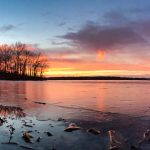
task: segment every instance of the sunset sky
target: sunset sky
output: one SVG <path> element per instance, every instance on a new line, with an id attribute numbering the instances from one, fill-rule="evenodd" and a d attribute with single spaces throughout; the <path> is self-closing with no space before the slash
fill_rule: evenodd
<path id="1" fill-rule="evenodd" d="M 6 43 L 9 44 L 20 41 L 23 43 L 29 44 L 45 53 L 48 57 L 50 63 L 50 67 L 45 74 L 47 76 L 90 76 L 104 75 L 117 76 L 131 76 L 150 77 L 150 0 L 0 0 L 0 44 Z"/>

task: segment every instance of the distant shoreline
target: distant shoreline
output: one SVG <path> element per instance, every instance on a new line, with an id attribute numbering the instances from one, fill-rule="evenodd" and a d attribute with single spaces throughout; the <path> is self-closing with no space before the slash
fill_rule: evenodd
<path id="1" fill-rule="evenodd" d="M 89 76 L 85 77 L 87 76 L 83 76 L 81 77 L 49 77 L 44 79 L 49 80 L 150 80 L 150 78 L 138 78 L 136 77 L 137 78 L 133 77 L 121 77 L 113 76 L 115 77 L 109 76 Z"/>
<path id="2" fill-rule="evenodd" d="M 0 73 L 0 80 L 4 80 L 19 81 L 38 81 L 53 80 L 150 80 L 150 78 L 146 78 L 134 77 L 126 77 L 110 76 L 88 76 L 72 77 L 38 77 L 26 76 L 14 74 L 6 73 Z"/>

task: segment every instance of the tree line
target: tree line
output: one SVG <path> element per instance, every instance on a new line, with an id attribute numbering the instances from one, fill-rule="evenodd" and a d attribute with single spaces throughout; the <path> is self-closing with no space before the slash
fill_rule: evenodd
<path id="1" fill-rule="evenodd" d="M 9 73 L 13 73 L 19 75 L 35 77 L 42 77 L 45 70 L 48 66 L 48 61 L 46 57 L 41 53 L 36 50 L 29 50 L 28 46 L 26 44 L 18 43 L 17 43 L 9 45 L 7 44 L 0 45 L 0 71 L 2 72 Z"/>

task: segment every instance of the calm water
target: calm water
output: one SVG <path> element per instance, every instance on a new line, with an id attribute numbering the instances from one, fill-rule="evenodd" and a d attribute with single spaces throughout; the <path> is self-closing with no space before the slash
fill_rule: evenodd
<path id="1" fill-rule="evenodd" d="M 7 105 L 15 105 L 23 107 L 28 114 L 33 115 L 37 117 L 48 118 L 55 118 L 62 117 L 73 118 L 82 117 L 83 119 L 92 117 L 93 113 L 92 112 L 98 113 L 99 112 L 110 112 L 114 113 L 127 114 L 137 116 L 150 116 L 150 81 L 35 81 L 37 82 L 31 81 L 0 81 L 0 103 Z M 35 104 L 34 101 L 46 102 L 48 104 L 44 106 L 43 105 Z"/>

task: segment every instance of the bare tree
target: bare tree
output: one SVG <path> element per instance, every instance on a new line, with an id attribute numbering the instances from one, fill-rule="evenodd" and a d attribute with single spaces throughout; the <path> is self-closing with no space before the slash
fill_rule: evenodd
<path id="1" fill-rule="evenodd" d="M 18 43 L 11 45 L 3 44 L 5 45 L 0 45 L 0 71 L 2 71 L 8 73 L 14 73 L 19 75 L 28 76 L 35 76 L 33 77 L 41 76 L 42 78 L 44 70 L 48 67 L 47 60 L 45 56 L 35 50 L 35 51 L 28 50 L 28 48 L 26 44 Z"/>

